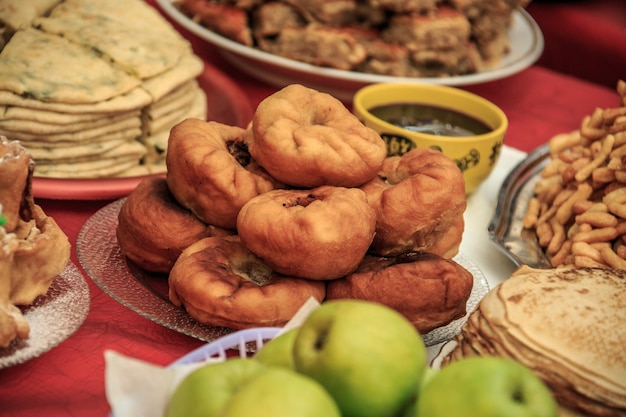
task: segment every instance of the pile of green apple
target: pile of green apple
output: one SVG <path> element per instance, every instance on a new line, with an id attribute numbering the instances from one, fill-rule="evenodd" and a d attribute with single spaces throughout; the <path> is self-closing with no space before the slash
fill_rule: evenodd
<path id="1" fill-rule="evenodd" d="M 436 417 L 466 416 L 481 417 L 557 417 L 557 406 L 549 390 L 533 372 L 515 361 L 493 357 L 475 357 L 454 362 L 441 370 L 428 368 L 426 348 L 420 335 L 411 323 L 394 310 L 379 304 L 357 300 L 328 301 L 312 312 L 300 327 L 282 334 L 269 342 L 250 358 L 232 358 L 222 363 L 204 366 L 190 373 L 174 391 L 166 411 L 166 417 Z"/>

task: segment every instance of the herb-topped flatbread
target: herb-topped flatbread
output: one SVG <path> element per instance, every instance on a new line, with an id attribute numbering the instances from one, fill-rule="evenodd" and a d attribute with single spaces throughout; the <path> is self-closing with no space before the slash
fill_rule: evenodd
<path id="1" fill-rule="evenodd" d="M 96 153 L 91 155 L 73 159 L 65 160 L 41 160 L 37 166 L 46 177 L 61 178 L 98 178 L 118 176 L 123 172 L 135 166 L 139 165 L 141 160 L 148 150 L 138 142 L 129 142 L 111 149 L 101 152 L 99 148 Z"/>
<path id="2" fill-rule="evenodd" d="M 0 90 L 0 105 L 13 107 L 17 107 L 55 112 L 74 114 L 95 113 L 109 113 L 130 110 L 135 110 L 140 109 L 149 104 L 153 101 L 150 95 L 140 86 L 139 86 L 126 93 L 111 98 L 107 100 L 91 103 L 75 103 L 45 102 L 29 97 L 24 97 L 13 92 Z"/>
<path id="3" fill-rule="evenodd" d="M 7 31 L 8 41 L 4 46 L 0 41 L 0 133 L 14 140 L 20 140 L 32 153 L 36 164 L 35 177 L 94 178 L 162 172 L 169 130 L 176 124 L 189 117 L 205 119 L 206 115 L 206 97 L 196 80 L 205 67 L 203 61 L 193 54 L 190 44 L 152 7 L 141 0 L 36 0 L 36 9 L 48 1 L 56 1 L 48 12 L 29 12 L 26 23 L 20 23 L 14 33 Z M 0 6 L 0 20 L 2 16 L 3 2 Z"/>
<path id="4" fill-rule="evenodd" d="M 29 133 L 39 135 L 46 135 L 68 133 L 77 132 L 93 128 L 109 125 L 113 125 L 119 122 L 132 123 L 139 127 L 141 122 L 137 114 L 127 112 L 124 113 L 108 115 L 97 119 L 85 121 L 77 121 L 73 123 L 66 124 L 39 122 L 41 121 L 13 119 L 6 119 L 0 120 L 0 130 Z"/>
<path id="5" fill-rule="evenodd" d="M 104 117 L 112 117 L 127 112 L 94 113 L 89 112 L 81 113 L 67 113 L 13 106 L 0 106 L 0 122 L 9 120 L 22 121 L 31 121 L 56 125 L 63 125 L 77 123 L 81 123 L 99 120 Z M 138 109 L 127 113 L 131 114 L 137 114 L 141 111 Z"/>
<path id="6" fill-rule="evenodd" d="M 15 31 L 20 28 L 30 26 L 30 22 L 36 18 L 42 16 L 56 5 L 62 1 L 60 0 L 2 0 L 0 3 L 0 27 L 7 27 L 10 31 Z"/>
<path id="7" fill-rule="evenodd" d="M 46 102 L 77 103 L 93 103 L 106 100 L 125 93 L 140 85 L 140 79 L 127 73 L 104 59 L 94 50 L 71 42 L 64 38 L 48 34 L 32 28 L 16 32 L 0 54 L 0 89 Z"/>
<path id="8" fill-rule="evenodd" d="M 135 138 L 141 138 L 141 123 L 140 118 L 128 118 L 114 123 L 95 126 L 77 131 L 73 132 L 53 133 L 49 133 L 44 135 L 22 131 L 11 131 L 0 128 L 0 133 L 8 137 L 10 136 L 17 140 L 23 141 L 24 145 L 28 147 L 28 141 L 42 141 L 44 140 L 49 142 L 68 141 L 78 142 L 92 140 L 99 140 L 102 136 L 123 130 L 132 130 L 135 134 Z"/>
<path id="9" fill-rule="evenodd" d="M 190 80 L 194 79 L 201 74 L 204 66 L 203 62 L 196 56 L 189 55 L 181 59 L 177 66 L 166 71 L 155 77 L 143 80 L 142 86 L 152 97 L 155 102 L 160 100 L 169 93 Z"/>
<path id="10" fill-rule="evenodd" d="M 84 144 L 78 144 L 72 143 L 65 146 L 49 146 L 45 145 L 38 147 L 31 145 L 29 151 L 33 157 L 41 161 L 48 161 L 52 162 L 57 161 L 76 161 L 82 158 L 86 158 L 91 156 L 102 154 L 118 147 L 123 146 L 129 141 L 125 138 L 95 142 L 91 142 Z"/>
<path id="11" fill-rule="evenodd" d="M 92 48 L 113 61 L 120 67 L 134 74 L 141 79 L 149 78 L 174 67 L 184 57 L 190 55 L 191 48 L 188 42 L 177 33 L 155 10 L 138 1 L 67 0 L 54 9 L 49 17 L 40 18 L 33 22 L 35 26 L 48 33 L 62 36 L 75 43 Z"/>

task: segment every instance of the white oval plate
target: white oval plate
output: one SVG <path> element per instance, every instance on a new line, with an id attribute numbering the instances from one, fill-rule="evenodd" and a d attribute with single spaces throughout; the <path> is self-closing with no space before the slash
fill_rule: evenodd
<path id="1" fill-rule="evenodd" d="M 512 25 L 509 31 L 511 50 L 498 66 L 477 73 L 450 77 L 434 77 L 430 78 L 400 77 L 371 74 L 320 67 L 271 54 L 236 42 L 217 34 L 189 18 L 174 5 L 177 0 L 155 0 L 164 12 L 183 27 L 207 42 L 217 47 L 224 58 L 242 71 L 262 81 L 281 88 L 292 83 L 300 83 L 319 90 L 327 92 L 344 101 L 351 101 L 354 93 L 360 88 L 369 84 L 387 82 L 408 82 L 453 85 L 468 85 L 501 79 L 519 72 L 533 64 L 542 54 L 544 47 L 544 40 L 540 28 L 531 16 L 523 9 L 514 12 Z"/>

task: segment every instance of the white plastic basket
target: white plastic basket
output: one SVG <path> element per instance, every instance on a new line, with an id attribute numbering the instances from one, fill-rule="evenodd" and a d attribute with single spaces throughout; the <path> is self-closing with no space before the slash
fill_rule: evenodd
<path id="1" fill-rule="evenodd" d="M 170 366 L 203 362 L 210 358 L 214 358 L 220 360 L 224 360 L 228 357 L 226 351 L 231 350 L 238 350 L 240 357 L 244 358 L 260 349 L 266 342 L 274 338 L 280 332 L 281 328 L 273 327 L 262 327 L 237 331 L 213 341 L 194 350 L 172 363 Z"/>
<path id="2" fill-rule="evenodd" d="M 263 327 L 237 331 L 208 343 L 201 346 L 175 361 L 170 364 L 168 368 L 184 365 L 189 365 L 202 366 L 203 363 L 223 361 L 232 356 L 227 354 L 228 351 L 238 350 L 240 357 L 245 358 L 252 355 L 258 350 L 262 348 L 265 343 L 277 336 L 282 329 L 277 327 Z M 124 395 L 130 396 L 123 403 L 125 411 L 132 410 L 126 403 L 135 395 L 131 392 Z M 194 367 L 186 367 L 187 369 L 183 372 L 190 372 Z M 111 411 L 108 417 L 115 417 L 115 413 Z M 139 398 L 149 398 L 145 395 L 138 395 Z M 168 372 L 166 377 L 172 378 L 172 374 Z M 152 389 L 151 385 L 147 383 L 148 389 Z M 149 399 L 155 393 L 151 391 Z M 135 416 L 136 413 L 125 414 Z M 178 378 L 184 374 L 179 374 Z M 139 387 L 143 384 L 137 384 Z"/>

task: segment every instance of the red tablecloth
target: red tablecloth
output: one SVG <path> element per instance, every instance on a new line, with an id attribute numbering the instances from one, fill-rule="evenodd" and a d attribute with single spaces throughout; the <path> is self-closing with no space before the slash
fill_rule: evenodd
<path id="1" fill-rule="evenodd" d="M 538 61 L 540 65 L 612 88 L 616 77 L 626 77 L 626 2 L 622 0 L 543 0 L 529 3 L 527 10 L 542 29 L 545 42 L 545 52 Z"/>
<path id="2" fill-rule="evenodd" d="M 68 339 L 48 352 L 23 364 L 0 370 L 0 416 L 82 416 L 106 416 L 109 412 L 104 386 L 104 350 L 110 349 L 164 366 L 203 343 L 163 327 L 139 315 L 111 298 L 87 277 L 91 295 L 91 308 L 84 324 Z M 466 87 L 471 91 L 491 100 L 502 108 L 509 118 L 510 126 L 505 144 L 529 152 L 555 134 L 576 129 L 585 115 L 589 114 L 597 107 L 614 107 L 618 103 L 616 91 L 555 73 L 540 67 L 532 67 L 522 72 L 502 80 Z M 37 200 L 49 215 L 53 216 L 74 245 L 81 227 L 92 214 L 111 201 L 69 201 Z M 227 65 L 211 47 L 187 34 L 200 56 L 233 78 L 245 93 L 253 107 L 276 89 L 243 75 L 235 69 Z M 72 261 L 79 266 L 75 249 L 72 254 Z"/>

